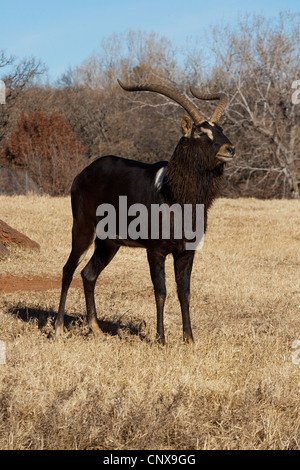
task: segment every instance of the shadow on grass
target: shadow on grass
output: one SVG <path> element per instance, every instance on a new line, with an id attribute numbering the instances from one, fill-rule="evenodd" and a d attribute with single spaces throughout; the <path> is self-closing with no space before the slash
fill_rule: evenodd
<path id="1" fill-rule="evenodd" d="M 56 313 L 51 309 L 47 310 L 21 305 L 23 306 L 7 307 L 7 313 L 27 323 L 32 322 L 37 322 L 38 328 L 43 331 L 48 330 L 48 337 L 54 337 L 54 326 L 56 318 Z M 98 323 L 100 328 L 104 334 L 108 334 L 122 338 L 125 332 L 131 336 L 138 336 L 140 340 L 146 340 L 146 336 L 142 332 L 145 326 L 145 321 L 139 322 L 130 319 L 125 323 L 122 322 L 123 314 L 120 318 L 111 320 L 98 319 Z M 71 333 L 74 330 L 83 329 L 83 335 L 84 337 L 87 326 L 86 318 L 82 316 L 72 316 L 65 314 L 64 319 L 64 325 L 66 330 Z M 49 325 L 51 330 L 49 333 Z"/>

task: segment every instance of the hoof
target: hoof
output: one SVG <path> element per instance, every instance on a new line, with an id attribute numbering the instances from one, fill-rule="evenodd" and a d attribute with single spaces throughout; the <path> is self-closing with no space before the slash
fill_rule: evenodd
<path id="1" fill-rule="evenodd" d="M 105 339 L 105 335 L 104 334 L 98 325 L 98 323 L 94 323 L 89 325 L 92 332 L 95 338 L 103 340 Z"/>
<path id="2" fill-rule="evenodd" d="M 165 346 L 166 342 L 165 341 L 165 337 L 157 336 L 156 339 L 156 343 L 161 346 Z"/>
<path id="3" fill-rule="evenodd" d="M 64 327 L 63 325 L 59 325 L 55 327 L 55 339 L 57 340 L 62 338 L 64 333 Z"/>
<path id="4" fill-rule="evenodd" d="M 184 335 L 183 338 L 184 343 L 187 344 L 193 344 L 194 342 L 193 336 L 191 335 Z"/>

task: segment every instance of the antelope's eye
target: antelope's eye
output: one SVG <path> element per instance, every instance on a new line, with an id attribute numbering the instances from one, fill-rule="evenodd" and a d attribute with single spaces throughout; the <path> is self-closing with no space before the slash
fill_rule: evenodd
<path id="1" fill-rule="evenodd" d="M 195 137 L 197 138 L 202 137 L 206 135 L 206 136 L 208 135 L 204 132 L 200 130 L 196 132 L 195 133 Z"/>
<path id="2" fill-rule="evenodd" d="M 211 141 L 213 141 L 213 134 L 211 129 L 203 128 L 204 127 L 200 128 L 200 133 L 201 131 L 203 135 L 204 134 L 208 136 Z"/>

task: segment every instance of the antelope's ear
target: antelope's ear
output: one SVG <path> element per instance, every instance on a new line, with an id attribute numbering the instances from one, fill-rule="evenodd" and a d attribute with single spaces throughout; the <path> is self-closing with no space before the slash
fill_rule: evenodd
<path id="1" fill-rule="evenodd" d="M 193 122 L 189 116 L 187 115 L 183 115 L 181 121 L 182 132 L 184 137 L 191 137 Z"/>

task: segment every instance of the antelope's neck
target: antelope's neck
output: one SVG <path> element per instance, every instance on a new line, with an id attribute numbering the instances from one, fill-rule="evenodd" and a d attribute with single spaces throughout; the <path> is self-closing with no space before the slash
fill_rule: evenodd
<path id="1" fill-rule="evenodd" d="M 176 148 L 167 167 L 164 182 L 164 186 L 165 194 L 172 203 L 176 202 L 182 204 L 204 204 L 206 211 L 210 206 L 220 191 L 223 181 L 224 165 L 220 165 L 214 168 L 209 168 L 209 163 L 205 157 L 196 152 L 197 149 L 192 150 L 190 145 L 186 144 Z"/>

